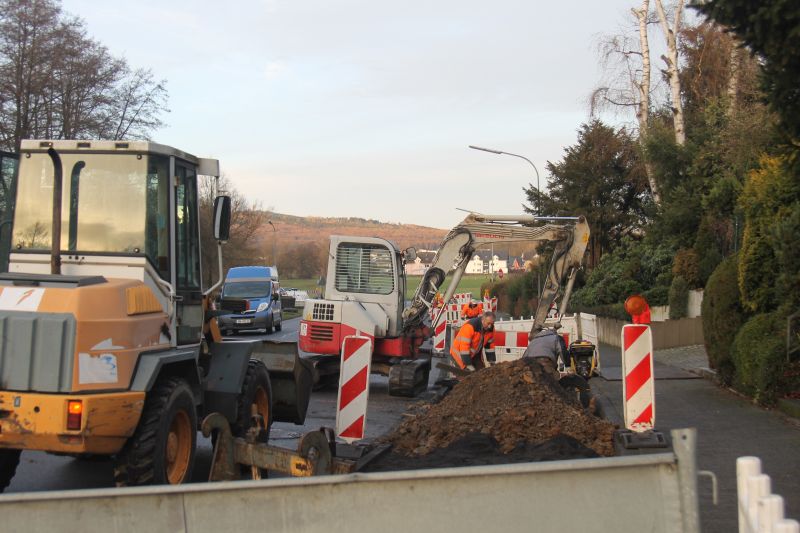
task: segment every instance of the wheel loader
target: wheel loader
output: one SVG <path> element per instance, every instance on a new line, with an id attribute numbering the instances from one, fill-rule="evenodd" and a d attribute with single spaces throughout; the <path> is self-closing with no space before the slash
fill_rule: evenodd
<path id="1" fill-rule="evenodd" d="M 311 389 L 311 366 L 298 357 L 296 345 L 265 342 L 222 342 L 210 298 L 222 279 L 222 244 L 229 238 L 230 199 L 224 196 L 215 198 L 212 229 L 219 253 L 219 283 L 205 289 L 201 265 L 198 175 L 219 177 L 219 163 L 152 142 L 122 141 L 26 140 L 21 144 L 9 271 L 0 275 L 0 491 L 9 485 L 23 451 L 39 450 L 63 455 L 113 455 L 117 485 L 180 484 L 191 478 L 199 421 L 215 412 L 226 419 L 234 435 L 245 435 L 257 424 L 259 438 L 265 440 L 273 420 L 303 423 Z"/>

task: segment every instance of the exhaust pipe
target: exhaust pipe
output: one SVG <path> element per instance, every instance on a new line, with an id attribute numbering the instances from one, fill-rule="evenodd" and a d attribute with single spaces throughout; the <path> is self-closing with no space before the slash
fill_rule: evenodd
<path id="1" fill-rule="evenodd" d="M 53 181 L 53 195 L 51 241 L 51 274 L 61 274 L 61 261 L 60 250 L 61 246 L 62 192 L 62 186 L 63 168 L 60 156 L 51 145 L 47 152 L 52 161 L 54 170 Z"/>

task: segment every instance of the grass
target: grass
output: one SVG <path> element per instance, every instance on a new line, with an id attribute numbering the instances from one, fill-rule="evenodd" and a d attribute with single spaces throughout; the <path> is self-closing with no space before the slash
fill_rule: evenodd
<path id="1" fill-rule="evenodd" d="M 464 275 L 460 281 L 458 288 L 456 292 L 468 292 L 472 293 L 475 299 L 482 300 L 482 296 L 480 292 L 480 286 L 490 280 L 487 275 Z M 292 287 L 307 291 L 312 298 L 314 292 L 322 288 L 317 286 L 317 279 L 283 279 L 279 282 L 283 288 Z M 407 276 L 406 299 L 412 298 L 423 276 Z M 449 285 L 451 278 L 448 277 L 440 291 L 443 295 Z"/>
<path id="2" fill-rule="evenodd" d="M 281 279 L 280 282 L 281 287 L 286 288 L 296 288 L 302 290 L 306 290 L 311 297 L 316 291 L 320 291 L 325 288 L 317 285 L 318 280 L 315 278 L 313 279 Z"/>
<path id="3" fill-rule="evenodd" d="M 455 293 L 468 292 L 472 293 L 475 299 L 482 300 L 482 295 L 480 292 L 481 285 L 489 281 L 489 275 L 484 275 L 476 274 L 474 275 L 464 275 L 461 279 L 457 289 Z M 423 276 L 407 276 L 406 299 L 412 298 Z M 448 287 L 452 278 L 448 277 L 440 289 L 440 293 L 444 294 Z"/>

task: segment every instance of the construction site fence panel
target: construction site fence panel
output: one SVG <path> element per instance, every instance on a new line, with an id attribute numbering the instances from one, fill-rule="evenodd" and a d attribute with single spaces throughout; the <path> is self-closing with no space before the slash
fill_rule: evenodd
<path id="1" fill-rule="evenodd" d="M 740 533 L 800 533 L 800 522 L 786 518 L 784 514 L 784 501 L 781 496 L 772 493 L 770 476 L 762 473 L 761 462 L 756 456 L 738 457 L 736 465 L 737 473 L 738 521 Z"/>
<path id="2" fill-rule="evenodd" d="M 662 532 L 697 531 L 696 509 L 688 508 L 681 494 L 686 491 L 686 472 L 680 467 L 678 450 L 673 453 L 518 464 L 308 478 L 196 484 L 189 485 L 0 495 L 4 532 L 57 531 L 61 533 L 126 532 L 161 532 L 218 533 L 222 531 L 253 532 L 327 532 L 345 529 L 350 532 L 435 531 L 439 532 L 490 531 L 567 531 Z M 576 506 L 579 512 L 560 512 L 566 502 Z"/>
<path id="3" fill-rule="evenodd" d="M 655 350 L 703 344 L 704 340 L 702 325 L 702 317 L 671 320 L 663 322 L 654 322 L 650 324 L 653 335 L 653 344 Z M 620 333 L 622 326 L 629 322 L 597 316 L 597 335 L 599 342 L 620 348 Z"/>

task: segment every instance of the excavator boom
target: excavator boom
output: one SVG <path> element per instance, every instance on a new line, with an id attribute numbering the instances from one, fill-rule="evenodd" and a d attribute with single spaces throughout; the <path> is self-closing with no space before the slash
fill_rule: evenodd
<path id="1" fill-rule="evenodd" d="M 421 324 L 450 271 L 453 271 L 453 278 L 444 296 L 445 303 L 452 297 L 471 257 L 477 248 L 488 245 L 517 242 L 555 242 L 555 248 L 546 280 L 540 295 L 532 332 L 542 328 L 549 308 L 565 281 L 566 285 L 561 306 L 562 314 L 567 305 L 577 271 L 581 265 L 588 241 L 590 232 L 586 217 L 538 217 L 530 215 L 486 215 L 478 213 L 470 213 L 465 219 L 450 231 L 443 241 L 430 268 L 425 273 L 408 308 L 403 313 L 403 323 L 405 331 Z M 443 308 L 433 320 L 433 327 L 440 321 Z M 531 225 L 542 221 L 543 225 Z"/>

